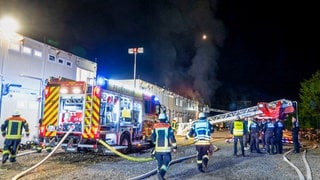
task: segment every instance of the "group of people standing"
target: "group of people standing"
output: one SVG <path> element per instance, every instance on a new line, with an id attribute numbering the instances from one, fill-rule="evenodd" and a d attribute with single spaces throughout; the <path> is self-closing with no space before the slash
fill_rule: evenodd
<path id="1" fill-rule="evenodd" d="M 239 141 L 242 156 L 245 156 L 245 145 L 248 141 L 250 145 L 250 152 L 256 151 L 257 153 L 261 153 L 260 146 L 259 147 L 260 142 L 260 138 L 261 138 L 263 149 L 265 149 L 268 154 L 283 154 L 283 143 L 282 141 L 283 137 L 283 133 L 285 126 L 283 120 L 277 119 L 273 120 L 271 119 L 263 120 L 260 122 L 255 118 L 251 120 L 242 119 L 239 115 L 237 119 L 231 125 L 230 132 L 234 137 L 234 156 L 238 156 L 238 149 L 237 145 Z M 299 126 L 297 119 L 294 117 L 292 117 L 292 135 L 294 146 L 294 152 L 299 153 L 300 145 L 298 140 Z"/>

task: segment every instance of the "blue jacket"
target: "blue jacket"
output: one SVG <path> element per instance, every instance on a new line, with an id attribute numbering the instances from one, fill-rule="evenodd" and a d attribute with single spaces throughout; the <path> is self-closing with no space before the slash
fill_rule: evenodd
<path id="1" fill-rule="evenodd" d="M 187 136 L 187 138 L 194 136 L 195 145 L 210 145 L 211 135 L 214 131 L 214 127 L 208 122 L 206 118 L 204 118 L 198 120 L 193 123 L 189 132 Z"/>

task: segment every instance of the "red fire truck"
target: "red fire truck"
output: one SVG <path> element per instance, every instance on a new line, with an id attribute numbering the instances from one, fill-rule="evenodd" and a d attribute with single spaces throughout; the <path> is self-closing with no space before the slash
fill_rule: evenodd
<path id="1" fill-rule="evenodd" d="M 102 140 L 115 148 L 125 151 L 129 151 L 133 148 L 138 147 L 143 147 L 151 145 L 151 141 L 150 137 L 153 125 L 162 107 L 155 96 L 145 93 L 134 91 L 108 82 L 106 87 L 88 84 L 82 81 L 77 81 L 58 79 L 52 79 L 47 84 L 44 91 L 43 114 L 40 126 L 39 133 L 40 141 L 42 145 L 51 146 L 57 144 L 62 137 L 72 128 L 74 129 L 62 144 L 62 148 L 72 152 L 92 150 L 96 152 L 109 152 L 105 148 L 98 143 L 97 139 Z"/>

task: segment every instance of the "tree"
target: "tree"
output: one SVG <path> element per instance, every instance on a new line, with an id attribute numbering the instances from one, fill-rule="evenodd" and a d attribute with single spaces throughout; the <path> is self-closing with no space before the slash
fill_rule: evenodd
<path id="1" fill-rule="evenodd" d="M 319 128 L 320 124 L 320 71 L 318 71 L 314 74 L 313 74 L 311 78 L 300 83 L 301 86 L 299 95 L 300 99 L 299 107 L 298 112 L 299 110 L 299 121 L 302 127 L 309 128 L 313 127 L 315 128 Z"/>

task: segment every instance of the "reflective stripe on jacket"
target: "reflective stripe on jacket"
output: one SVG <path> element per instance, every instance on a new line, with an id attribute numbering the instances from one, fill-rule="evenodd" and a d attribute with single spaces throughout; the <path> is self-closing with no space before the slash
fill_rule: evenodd
<path id="1" fill-rule="evenodd" d="M 152 136 L 151 134 L 152 140 L 152 141 L 155 145 L 155 151 L 158 152 L 171 152 L 171 148 L 175 148 L 176 146 L 176 141 L 173 130 L 172 129 L 169 123 L 156 123 L 155 125 L 154 123 L 154 128 L 152 131 Z"/>
<path id="2" fill-rule="evenodd" d="M 197 121 L 196 121 L 193 123 L 189 133 L 187 136 L 189 138 L 193 136 L 194 135 L 195 146 L 196 145 L 209 145 L 210 143 L 211 137 L 211 133 L 215 132 L 214 131 L 214 129 L 212 125 L 205 119 L 201 119 Z"/>
<path id="3" fill-rule="evenodd" d="M 4 124 L 2 124 L 1 129 L 2 134 L 4 134 L 7 136 L 4 138 L 9 139 L 21 139 L 22 137 L 22 129 L 24 128 L 27 135 L 29 135 L 29 129 L 27 121 L 23 118 L 19 116 L 13 116 L 5 120 Z"/>

